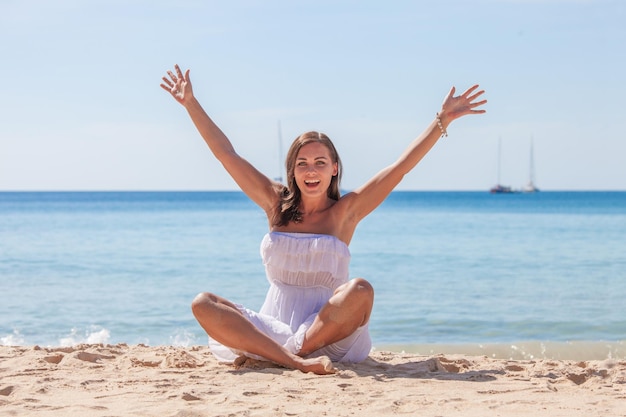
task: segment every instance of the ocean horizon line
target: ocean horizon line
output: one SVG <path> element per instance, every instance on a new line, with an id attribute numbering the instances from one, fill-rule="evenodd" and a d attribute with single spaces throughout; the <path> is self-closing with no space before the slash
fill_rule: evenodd
<path id="1" fill-rule="evenodd" d="M 68 194 L 73 193 L 100 193 L 104 194 L 109 193 L 181 193 L 233 193 L 244 194 L 244 192 L 238 189 L 161 189 L 105 189 L 101 190 L 95 189 L 79 189 L 75 190 L 69 189 L 56 189 L 54 190 L 0 190 L 0 194 L 4 194 L 51 193 L 64 193 Z M 541 189 L 541 192 L 531 193 L 520 191 L 513 194 L 530 194 L 553 193 L 625 193 L 626 189 Z M 484 189 L 460 190 L 403 189 L 397 189 L 392 191 L 392 193 L 483 193 L 490 194 L 489 188 Z M 341 192 L 344 193 L 354 191 L 350 189 L 342 189 Z"/>

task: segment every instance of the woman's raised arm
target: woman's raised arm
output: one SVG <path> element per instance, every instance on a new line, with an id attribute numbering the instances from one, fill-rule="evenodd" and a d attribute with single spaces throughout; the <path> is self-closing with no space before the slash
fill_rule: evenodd
<path id="1" fill-rule="evenodd" d="M 399 183 L 407 173 L 411 171 L 436 143 L 441 136 L 447 136 L 447 128 L 453 120 L 469 114 L 478 114 L 485 113 L 485 109 L 476 109 L 485 104 L 487 100 L 475 101 L 485 92 L 482 90 L 475 92 L 479 85 L 474 85 L 459 96 L 454 96 L 456 88 L 452 87 L 443 102 L 441 109 L 425 130 L 412 142 L 395 162 L 382 170 L 362 186 L 351 193 L 345 196 L 348 211 L 353 220 L 357 223 L 384 201 L 384 200 Z"/>
<path id="2" fill-rule="evenodd" d="M 231 142 L 207 114 L 194 96 L 189 74 L 189 69 L 183 74 L 178 65 L 175 65 L 175 72 L 167 71 L 168 77 L 163 77 L 160 86 L 171 94 L 176 101 L 185 107 L 195 126 L 214 155 L 221 163 L 242 190 L 246 194 L 269 214 L 277 206 L 280 185 L 259 171 L 246 160 L 237 154 Z"/>

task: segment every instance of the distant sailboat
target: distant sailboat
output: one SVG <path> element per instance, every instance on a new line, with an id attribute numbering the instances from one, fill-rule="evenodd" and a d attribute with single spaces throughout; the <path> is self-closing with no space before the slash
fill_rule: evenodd
<path id="1" fill-rule="evenodd" d="M 529 170 L 529 181 L 523 188 L 524 193 L 530 193 L 539 192 L 540 190 L 536 187 L 535 183 L 534 172 L 534 157 L 533 142 L 532 138 L 531 138 Z"/>
<path id="2" fill-rule="evenodd" d="M 501 185 L 500 177 L 501 173 L 501 138 L 499 138 L 498 145 L 498 161 L 497 184 L 490 189 L 490 192 L 494 194 L 506 194 L 514 192 L 510 186 Z"/>

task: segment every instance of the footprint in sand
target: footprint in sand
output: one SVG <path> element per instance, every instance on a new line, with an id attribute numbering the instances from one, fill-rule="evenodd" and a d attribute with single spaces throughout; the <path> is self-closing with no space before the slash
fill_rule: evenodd
<path id="1" fill-rule="evenodd" d="M 48 356 L 47 356 L 43 358 L 44 360 L 45 361 L 52 364 L 59 364 L 65 356 L 65 355 L 62 354 L 60 352 L 59 354 Z"/>
<path id="2" fill-rule="evenodd" d="M 524 371 L 526 369 L 523 367 L 518 365 L 512 364 L 514 365 L 509 365 L 505 366 L 505 369 L 509 371 L 516 372 Z"/>
<path id="3" fill-rule="evenodd" d="M 566 377 L 577 385 L 580 385 L 586 382 L 589 377 L 589 375 L 585 373 L 577 374 L 573 373 L 569 373 Z"/>
<path id="4" fill-rule="evenodd" d="M 75 356 L 77 359 L 88 362 L 95 363 L 99 363 L 101 360 L 106 359 L 115 359 L 115 356 L 98 354 L 91 353 L 82 351 L 83 352 L 78 352 Z"/>
<path id="5" fill-rule="evenodd" d="M 182 398 L 183 400 L 188 401 L 198 401 L 202 399 L 190 393 L 183 393 Z"/>
<path id="6" fill-rule="evenodd" d="M 452 360 L 442 356 L 438 358 L 440 364 L 447 372 L 454 373 L 459 373 L 468 370 L 470 367 L 470 362 L 465 359 Z"/>
<path id="7" fill-rule="evenodd" d="M 204 362 L 198 359 L 192 355 L 183 351 L 172 354 L 167 355 L 164 361 L 164 366 L 171 368 L 194 368 L 203 366 Z"/>

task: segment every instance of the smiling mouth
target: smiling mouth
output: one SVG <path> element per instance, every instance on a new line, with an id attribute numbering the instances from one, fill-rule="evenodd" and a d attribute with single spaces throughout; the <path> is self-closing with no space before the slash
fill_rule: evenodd
<path id="1" fill-rule="evenodd" d="M 320 182 L 320 180 L 305 180 L 304 182 L 307 187 L 312 187 L 317 186 Z"/>

